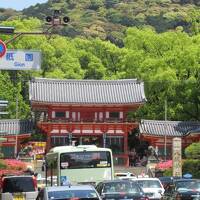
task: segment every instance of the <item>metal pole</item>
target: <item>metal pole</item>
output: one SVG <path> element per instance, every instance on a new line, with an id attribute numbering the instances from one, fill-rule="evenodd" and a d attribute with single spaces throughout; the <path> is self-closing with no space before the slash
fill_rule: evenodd
<path id="1" fill-rule="evenodd" d="M 167 118 L 167 99 L 165 99 L 165 126 L 164 139 L 164 159 L 166 162 L 167 150 L 166 148 L 167 144 L 167 136 L 166 138 L 167 130 L 166 124 Z"/>
<path id="2" fill-rule="evenodd" d="M 15 79 L 17 89 L 16 94 L 16 119 L 18 119 L 18 105 L 19 104 L 18 100 L 19 102 L 18 97 L 18 86 L 17 82 L 18 84 L 17 77 L 17 72 L 16 70 L 15 75 L 16 81 Z M 16 131 L 15 138 L 15 157 L 17 157 L 18 142 L 18 136 Z"/>

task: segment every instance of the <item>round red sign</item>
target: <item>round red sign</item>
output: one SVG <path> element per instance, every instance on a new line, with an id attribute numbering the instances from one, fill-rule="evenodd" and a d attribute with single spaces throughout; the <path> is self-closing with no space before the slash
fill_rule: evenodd
<path id="1" fill-rule="evenodd" d="M 6 45 L 1 39 L 0 42 L 0 57 L 3 57 L 5 55 L 6 51 Z"/>

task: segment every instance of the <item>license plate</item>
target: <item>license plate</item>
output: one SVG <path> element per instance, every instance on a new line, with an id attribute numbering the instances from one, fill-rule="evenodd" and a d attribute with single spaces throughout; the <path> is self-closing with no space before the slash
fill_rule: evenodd
<path id="1" fill-rule="evenodd" d="M 25 199 L 24 195 L 20 193 L 21 194 L 14 194 L 13 196 L 13 200 L 25 200 Z"/>

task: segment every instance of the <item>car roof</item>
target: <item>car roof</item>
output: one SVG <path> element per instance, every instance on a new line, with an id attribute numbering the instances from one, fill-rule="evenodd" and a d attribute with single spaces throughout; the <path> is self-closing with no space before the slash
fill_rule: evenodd
<path id="1" fill-rule="evenodd" d="M 117 172 L 114 174 L 132 174 L 134 173 L 128 172 Z"/>
<path id="2" fill-rule="evenodd" d="M 177 182 L 185 182 L 198 181 L 198 179 L 188 179 L 182 178 L 180 179 L 176 179 L 174 180 L 175 184 Z"/>
<path id="3" fill-rule="evenodd" d="M 32 178 L 34 176 L 28 175 L 13 175 L 15 176 L 11 175 L 6 175 L 2 177 L 5 178 L 19 178 L 23 177 L 21 178 L 28 177 Z"/>
<path id="4" fill-rule="evenodd" d="M 49 191 L 56 191 L 71 190 L 94 190 L 94 187 L 90 185 L 71 185 L 67 186 L 52 186 L 46 187 L 46 190 Z"/>
<path id="5" fill-rule="evenodd" d="M 157 178 L 150 178 L 146 177 L 148 178 L 143 177 L 135 179 L 136 181 L 139 180 L 154 180 L 161 181 Z"/>
<path id="6" fill-rule="evenodd" d="M 116 179 L 112 180 L 106 180 L 99 183 L 120 183 L 120 182 L 122 183 L 125 182 L 123 183 L 130 182 L 132 183 L 135 182 L 130 179 Z"/>

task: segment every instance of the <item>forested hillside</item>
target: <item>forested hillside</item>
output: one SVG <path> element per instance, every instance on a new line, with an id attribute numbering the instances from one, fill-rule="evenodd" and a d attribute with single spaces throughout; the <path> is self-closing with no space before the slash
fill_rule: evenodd
<path id="1" fill-rule="evenodd" d="M 168 30 L 173 30 L 180 26 L 189 33 L 194 30 L 196 25 L 199 23 L 200 15 L 200 0 L 50 0 L 46 3 L 42 4 L 38 4 L 25 9 L 21 12 L 17 13 L 12 10 L 0 10 L 0 19 L 12 19 L 17 17 L 15 16 L 30 17 L 36 17 L 41 20 L 45 20 L 45 16 L 52 15 L 54 9 L 60 9 L 63 15 L 68 15 L 71 19 L 69 25 L 60 30 L 60 34 L 74 38 L 75 36 L 94 37 L 100 37 L 98 38 L 109 40 L 119 46 L 123 46 L 123 39 L 127 27 L 133 27 L 131 26 L 141 27 L 147 25 L 154 27 L 157 32 L 164 32 Z"/>
<path id="2" fill-rule="evenodd" d="M 67 14 L 71 19 L 70 24 L 62 30 L 59 30 L 62 35 L 52 35 L 51 37 L 39 36 L 24 36 L 9 44 L 7 48 L 22 49 L 38 49 L 42 51 L 43 58 L 41 71 L 22 71 L 18 72 L 18 82 L 16 79 L 16 74 L 11 71 L 1 71 L 0 76 L 0 99 L 4 99 L 9 101 L 9 115 L 0 117 L 9 118 L 15 118 L 16 102 L 16 94 L 19 98 L 19 118 L 27 118 L 31 117 L 28 93 L 28 81 L 32 77 L 46 77 L 66 79 L 106 79 L 137 78 L 145 82 L 145 93 L 148 101 L 145 106 L 136 113 L 131 113 L 135 118 L 156 119 L 163 120 L 165 115 L 164 110 L 164 106 L 166 99 L 168 104 L 168 109 L 167 116 L 168 120 L 200 120 L 200 38 L 198 16 L 200 16 L 198 5 L 198 1 L 181 1 L 159 0 L 139 1 L 127 0 L 122 1 L 116 0 L 81 0 L 77 1 L 69 0 L 61 1 L 56 0 L 47 3 L 28 8 L 19 13 L 10 16 L 0 24 L 15 26 L 17 31 L 30 31 L 41 30 L 45 27 L 43 19 L 47 14 L 52 14 L 52 10 L 61 8 L 62 12 Z M 147 20 L 149 16 L 154 16 L 155 25 L 150 26 Z M 131 24 L 126 24 L 122 23 L 123 16 L 130 18 Z M 170 26 L 166 26 L 165 20 L 159 21 L 161 15 L 168 16 L 167 21 Z M 5 41 L 12 36 L 0 35 L 0 38 Z M 184 21 L 182 24 L 172 25 L 180 19 Z M 27 16 L 36 16 L 40 19 L 34 18 L 27 19 Z M 112 12 L 116 13 L 113 18 L 109 17 Z M 135 18 L 142 16 L 138 22 Z M 111 21 L 117 19 L 121 21 Z"/>

